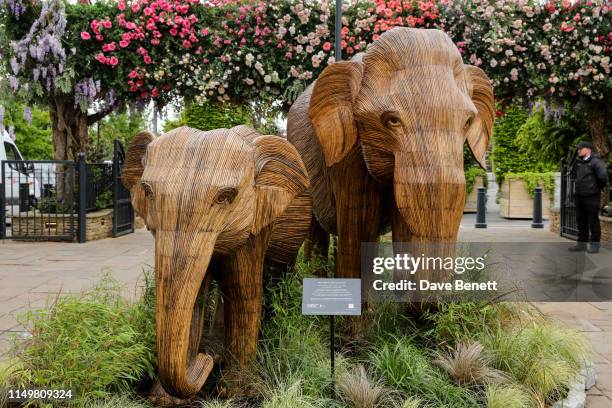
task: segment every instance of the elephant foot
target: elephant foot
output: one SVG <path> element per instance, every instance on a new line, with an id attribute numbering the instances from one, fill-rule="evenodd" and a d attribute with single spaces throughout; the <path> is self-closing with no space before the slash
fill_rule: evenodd
<path id="1" fill-rule="evenodd" d="M 170 407 L 183 406 L 189 403 L 189 400 L 181 399 L 174 397 L 167 393 L 161 384 L 161 383 L 157 377 L 154 383 L 149 391 L 148 395 L 146 396 L 146 400 L 155 406 L 164 407 Z"/>

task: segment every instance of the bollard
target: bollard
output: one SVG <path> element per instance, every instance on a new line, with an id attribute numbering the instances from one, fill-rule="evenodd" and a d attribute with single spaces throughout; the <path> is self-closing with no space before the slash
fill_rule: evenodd
<path id="1" fill-rule="evenodd" d="M 531 228 L 543 228 L 544 226 L 542 220 L 542 188 L 537 186 L 534 190 L 533 217 Z"/>
<path id="2" fill-rule="evenodd" d="M 486 188 L 479 186 L 477 196 L 477 212 L 476 219 L 475 228 L 487 228 L 486 219 Z"/>

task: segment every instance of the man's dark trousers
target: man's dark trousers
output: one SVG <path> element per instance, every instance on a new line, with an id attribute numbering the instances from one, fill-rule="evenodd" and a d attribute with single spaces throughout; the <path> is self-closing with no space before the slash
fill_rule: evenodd
<path id="1" fill-rule="evenodd" d="M 599 218 L 600 194 L 584 197 L 576 196 L 575 198 L 578 233 L 578 242 L 600 242 L 601 231 Z M 589 241 L 589 230 L 591 239 Z"/>

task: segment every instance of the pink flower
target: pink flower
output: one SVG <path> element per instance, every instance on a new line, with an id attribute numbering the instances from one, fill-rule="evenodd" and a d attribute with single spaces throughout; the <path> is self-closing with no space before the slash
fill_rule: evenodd
<path id="1" fill-rule="evenodd" d="M 110 29 L 112 26 L 112 24 L 110 20 L 104 20 L 102 23 L 103 27 L 107 29 Z"/>
<path id="2" fill-rule="evenodd" d="M 95 31 L 94 32 L 98 29 L 99 24 L 97 20 L 92 20 L 90 24 L 91 29 Z"/>
<path id="3" fill-rule="evenodd" d="M 81 39 L 83 40 L 87 40 L 91 39 L 91 35 L 87 32 L 83 31 L 85 32 L 81 32 Z"/>
<path id="4" fill-rule="evenodd" d="M 119 1 L 117 6 L 119 10 L 125 10 L 126 6 L 124 2 L 123 1 Z"/>
<path id="5" fill-rule="evenodd" d="M 286 52 L 285 54 L 285 58 L 289 60 L 292 59 L 292 53 L 290 52 Z"/>
<path id="6" fill-rule="evenodd" d="M 151 96 L 154 98 L 156 98 L 159 94 L 157 87 L 154 87 L 151 92 Z"/>
<path id="7" fill-rule="evenodd" d="M 141 47 L 140 47 L 137 49 L 137 53 L 140 55 L 145 55 L 147 54 L 147 50 L 145 48 Z"/>
<path id="8" fill-rule="evenodd" d="M 151 44 L 155 46 L 158 45 L 159 45 L 160 41 L 159 39 L 155 38 L 151 40 Z"/>
<path id="9" fill-rule="evenodd" d="M 172 36 L 176 36 L 178 32 L 179 31 L 175 28 L 173 28 L 169 30 L 169 32 Z"/>
<path id="10" fill-rule="evenodd" d="M 209 32 L 208 28 L 205 28 L 201 30 L 201 34 L 204 36 L 206 36 L 210 33 Z"/>
<path id="11" fill-rule="evenodd" d="M 329 42 L 325 42 L 322 47 L 325 52 L 326 50 L 326 52 L 331 50 L 331 43 Z"/>
<path id="12" fill-rule="evenodd" d="M 102 40 L 103 42 L 104 38 L 102 35 L 98 34 L 97 36 L 96 34 L 96 40 L 101 42 Z"/>
<path id="13" fill-rule="evenodd" d="M 581 16 L 580 15 L 578 12 L 574 17 L 573 20 L 576 22 L 580 21 Z"/>
<path id="14" fill-rule="evenodd" d="M 126 28 L 132 30 L 136 29 L 136 24 L 133 22 L 127 22 L 126 24 Z"/>
<path id="15" fill-rule="evenodd" d="M 183 43 L 182 43 L 185 48 L 191 48 L 192 45 L 190 41 L 186 40 L 184 40 Z"/>
<path id="16" fill-rule="evenodd" d="M 150 16 L 154 14 L 154 12 L 152 8 L 148 7 L 147 6 L 144 10 L 144 14 L 147 16 Z"/>
<path id="17" fill-rule="evenodd" d="M 118 64 L 118 58 L 116 56 L 112 56 L 109 60 L 109 64 L 114 67 L 115 66 Z"/>
<path id="18" fill-rule="evenodd" d="M 104 55 L 105 54 L 100 53 L 96 56 L 96 60 L 97 60 L 101 63 L 106 63 L 107 59 Z"/>
<path id="19" fill-rule="evenodd" d="M 102 48 L 104 52 L 114 51 L 115 49 L 115 44 L 113 41 L 112 43 L 104 44 Z"/>
<path id="20" fill-rule="evenodd" d="M 140 5 L 138 3 L 134 3 L 131 5 L 131 9 L 133 13 L 137 13 L 140 9 Z"/>
<path id="21" fill-rule="evenodd" d="M 138 77 L 138 72 L 136 70 L 132 70 L 128 75 L 128 76 L 130 79 L 134 79 Z"/>
<path id="22" fill-rule="evenodd" d="M 129 41 L 123 40 L 122 39 L 119 43 L 119 44 L 121 48 L 125 48 L 129 45 Z"/>
<path id="23" fill-rule="evenodd" d="M 152 60 L 150 56 L 149 55 L 145 55 L 143 58 L 144 62 L 147 64 L 151 64 Z"/>

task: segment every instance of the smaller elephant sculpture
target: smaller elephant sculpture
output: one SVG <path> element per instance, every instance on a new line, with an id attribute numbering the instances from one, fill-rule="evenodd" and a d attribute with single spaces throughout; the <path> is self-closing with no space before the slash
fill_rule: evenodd
<path id="1" fill-rule="evenodd" d="M 293 262 L 308 230 L 312 211 L 308 189 L 309 183 L 305 167 L 295 148 L 283 138 L 275 136 L 262 136 L 252 129 L 240 126 L 230 129 L 221 129 L 205 132 L 183 126 L 159 137 L 147 132 L 140 133 L 130 143 L 122 173 L 122 182 L 130 190 L 135 211 L 142 217 L 155 238 L 156 307 L 158 381 L 168 394 L 179 399 L 189 399 L 201 389 L 213 367 L 212 355 L 198 352 L 206 310 L 204 303 L 210 278 L 214 275 L 220 280 L 223 299 L 224 337 L 225 341 L 224 368 L 235 368 L 250 363 L 255 357 L 262 307 L 264 261 L 285 264 Z"/>

